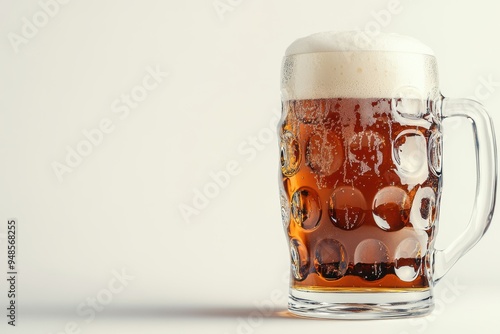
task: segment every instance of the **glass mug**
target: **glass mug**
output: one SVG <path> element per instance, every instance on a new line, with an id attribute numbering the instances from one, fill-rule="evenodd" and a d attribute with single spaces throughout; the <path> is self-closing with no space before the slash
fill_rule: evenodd
<path id="1" fill-rule="evenodd" d="M 433 287 L 459 258 L 480 239 L 488 227 L 494 210 L 496 183 L 496 149 L 493 128 L 488 115 L 479 103 L 471 100 L 445 98 L 439 92 L 436 60 L 429 48 L 414 39 L 391 34 L 381 34 L 370 40 L 361 40 L 357 32 L 317 33 L 290 44 L 283 61 L 281 82 L 282 102 L 282 117 L 278 126 L 281 158 L 280 193 L 282 220 L 288 240 L 291 259 L 289 310 L 298 315 L 327 318 L 368 319 L 425 315 L 433 310 Z M 442 120 L 450 117 L 465 117 L 472 121 L 476 153 L 477 180 L 475 204 L 468 226 L 455 242 L 443 250 L 434 249 L 442 187 Z"/>

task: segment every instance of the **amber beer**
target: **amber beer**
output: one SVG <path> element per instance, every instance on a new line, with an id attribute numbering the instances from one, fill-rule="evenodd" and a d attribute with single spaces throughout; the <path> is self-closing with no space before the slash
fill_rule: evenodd
<path id="1" fill-rule="evenodd" d="M 440 140 L 436 127 L 427 121 L 412 123 L 411 114 L 428 113 L 419 119 L 432 118 L 433 107 L 418 99 L 393 98 L 333 98 L 289 100 L 283 102 L 283 117 L 280 126 L 281 167 L 282 183 L 281 193 L 283 222 L 289 241 L 292 268 L 291 287 L 298 290 L 333 291 L 400 291 L 429 289 L 429 259 L 427 250 L 432 242 L 439 198 L 440 179 Z"/>

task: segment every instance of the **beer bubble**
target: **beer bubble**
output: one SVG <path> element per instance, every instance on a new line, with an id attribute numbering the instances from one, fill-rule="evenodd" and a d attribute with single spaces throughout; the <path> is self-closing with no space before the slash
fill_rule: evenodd
<path id="1" fill-rule="evenodd" d="M 309 268 L 309 262 L 308 253 L 306 248 L 301 241 L 295 238 L 290 240 L 291 269 L 294 278 L 299 281 L 304 279 L 307 277 Z"/>
<path id="2" fill-rule="evenodd" d="M 355 250 L 354 256 L 355 270 L 356 274 L 366 280 L 371 281 L 377 280 L 383 277 L 387 274 L 387 270 L 386 266 L 389 261 L 388 250 L 386 245 L 382 241 L 374 239 L 366 239 L 359 243 Z"/>
<path id="3" fill-rule="evenodd" d="M 317 273 L 326 279 L 333 280 L 343 277 L 347 269 L 347 257 L 345 248 L 341 243 L 333 239 L 323 239 L 316 245 L 315 252 L 314 265 Z"/>
<path id="4" fill-rule="evenodd" d="M 313 189 L 306 187 L 297 190 L 292 196 L 291 212 L 293 217 L 294 221 L 298 224 L 303 228 L 307 230 L 314 229 L 319 223 L 321 216 L 322 211 L 318 195 Z"/>
<path id="5" fill-rule="evenodd" d="M 422 255 L 421 246 L 419 242 L 414 238 L 407 238 L 402 241 L 397 247 L 395 253 L 395 272 L 398 277 L 403 281 L 410 282 L 416 279 L 419 273 L 421 267 L 422 259 Z"/>
<path id="6" fill-rule="evenodd" d="M 404 190 L 395 186 L 389 186 L 378 191 L 374 198 L 372 208 L 373 216 L 376 223 L 380 228 L 386 231 L 396 231 L 401 229 L 408 223 L 411 205 L 410 198 Z"/>
<path id="7" fill-rule="evenodd" d="M 361 191 L 351 186 L 340 186 L 334 190 L 329 200 L 329 215 L 334 225 L 344 230 L 350 230 L 358 228 L 364 222 L 365 216 L 365 212 L 367 209 L 367 203 Z"/>
<path id="8" fill-rule="evenodd" d="M 289 177 L 295 174 L 299 170 L 300 166 L 300 159 L 301 155 L 300 152 L 299 143 L 296 137 L 289 131 L 285 131 L 281 136 L 280 145 L 280 150 L 281 158 L 280 156 L 281 166 L 281 170 L 284 175 Z"/>

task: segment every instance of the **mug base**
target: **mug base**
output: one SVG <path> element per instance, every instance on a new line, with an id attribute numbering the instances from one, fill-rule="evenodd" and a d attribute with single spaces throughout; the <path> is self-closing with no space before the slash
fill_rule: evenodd
<path id="1" fill-rule="evenodd" d="M 332 291 L 324 292 L 301 290 L 291 288 L 289 294 L 289 299 L 288 308 L 291 313 L 300 316 L 319 318 L 336 319 L 377 319 L 410 317 L 423 316 L 432 312 L 434 305 L 431 289 L 427 289 L 418 291 L 411 290 L 407 291 L 389 292 L 346 292 L 340 291 L 330 292 Z"/>

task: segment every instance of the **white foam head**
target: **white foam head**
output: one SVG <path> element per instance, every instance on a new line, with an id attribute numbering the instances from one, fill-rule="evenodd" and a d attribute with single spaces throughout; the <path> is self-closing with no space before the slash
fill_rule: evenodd
<path id="1" fill-rule="evenodd" d="M 348 97 L 359 98 L 378 98 L 407 97 L 434 98 L 438 93 L 438 76 L 436 60 L 431 49 L 422 43 L 412 38 L 393 34 L 385 34 L 381 33 L 375 36 L 368 36 L 364 31 L 352 31 L 350 32 L 327 32 L 315 34 L 296 40 L 287 49 L 283 60 L 281 90 L 284 100 Z"/>

